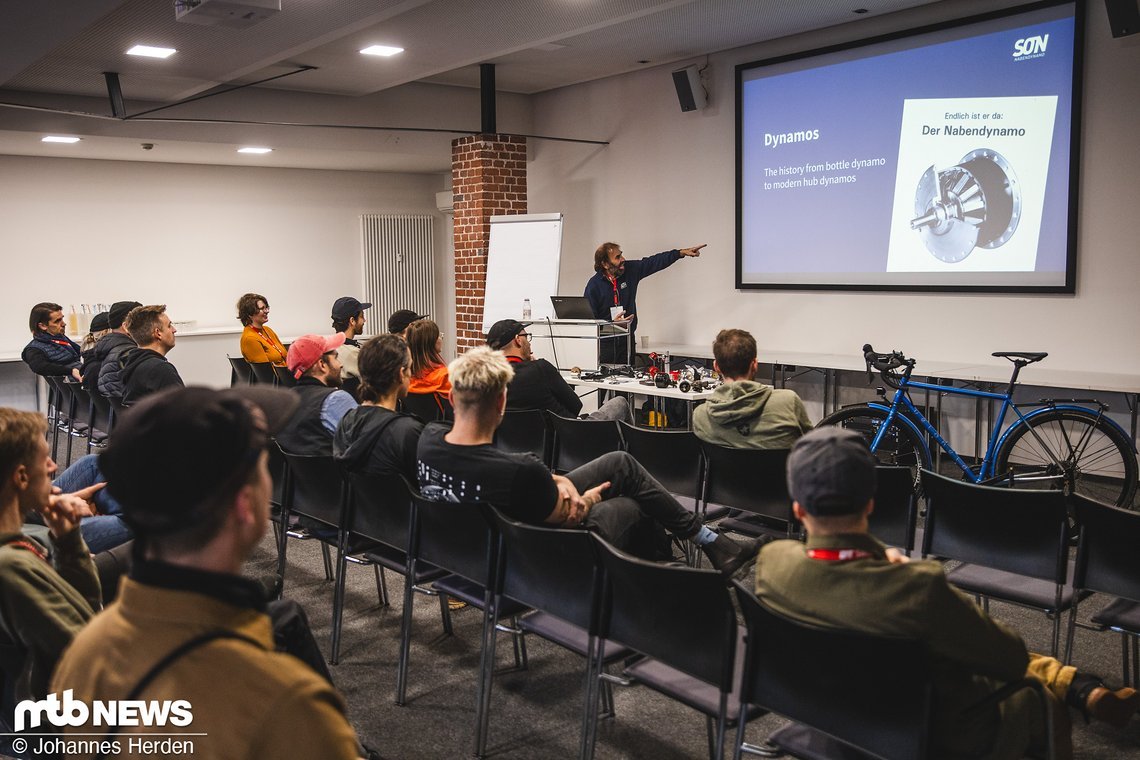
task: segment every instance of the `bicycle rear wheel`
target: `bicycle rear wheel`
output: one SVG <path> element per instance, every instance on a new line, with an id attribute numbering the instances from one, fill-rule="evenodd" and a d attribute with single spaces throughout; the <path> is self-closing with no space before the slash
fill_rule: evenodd
<path id="1" fill-rule="evenodd" d="M 881 464 L 911 467 L 915 472 L 915 478 L 917 482 L 919 468 L 930 468 L 929 453 L 922 439 L 904 424 L 894 421 L 883 435 L 875 454 Z M 887 412 L 868 406 L 855 406 L 842 409 L 824 418 L 818 425 L 836 426 L 855 431 L 864 436 L 869 447 L 881 427 L 886 423 Z"/>
<path id="2" fill-rule="evenodd" d="M 1010 477 L 1013 487 L 1063 490 L 1067 493 L 1076 493 L 1091 499 L 1133 510 L 1137 484 L 1137 460 L 1130 441 L 1116 428 L 1093 412 L 1073 409 L 1059 409 L 1037 415 L 1018 423 L 1009 433 L 995 457 L 995 477 Z"/>

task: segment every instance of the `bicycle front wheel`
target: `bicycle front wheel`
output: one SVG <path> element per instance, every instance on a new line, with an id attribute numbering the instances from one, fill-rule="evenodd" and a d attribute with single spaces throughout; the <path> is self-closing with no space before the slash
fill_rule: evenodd
<path id="1" fill-rule="evenodd" d="M 1115 427 L 1092 412 L 1073 409 L 1059 409 L 1036 415 L 1018 423 L 1009 433 L 995 457 L 995 477 L 1009 477 L 1014 487 L 1063 490 L 1105 503 L 1133 510 L 1137 484 L 1137 460 L 1130 441 Z"/>
<path id="2" fill-rule="evenodd" d="M 917 468 L 930 468 L 929 454 L 923 440 L 908 427 L 895 420 L 884 433 L 875 454 L 881 464 L 910 467 L 915 470 L 915 477 L 917 482 Z M 863 434 L 869 447 L 881 428 L 886 422 L 888 412 L 868 406 L 856 406 L 842 409 L 826 417 L 820 422 L 818 426 L 837 426 Z"/>

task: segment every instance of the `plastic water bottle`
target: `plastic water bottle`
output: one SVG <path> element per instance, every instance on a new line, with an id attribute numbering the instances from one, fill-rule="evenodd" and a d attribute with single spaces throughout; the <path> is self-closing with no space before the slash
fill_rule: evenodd
<path id="1" fill-rule="evenodd" d="M 531 302 L 529 298 L 525 298 L 523 303 L 522 318 L 525 321 L 532 319 L 532 311 Z"/>

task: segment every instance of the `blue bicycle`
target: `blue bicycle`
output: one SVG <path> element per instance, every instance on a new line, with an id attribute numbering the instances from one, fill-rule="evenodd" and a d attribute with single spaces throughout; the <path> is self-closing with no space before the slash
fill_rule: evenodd
<path id="1" fill-rule="evenodd" d="M 868 344 L 863 347 L 869 378 L 876 369 L 885 384 L 896 391 L 888 404 L 884 387 L 877 390 L 883 401 L 843 408 L 822 420 L 820 425 L 836 425 L 861 432 L 881 462 L 916 468 L 931 468 L 931 452 L 925 436 L 939 445 L 972 483 L 1046 489 L 1059 489 L 1125 508 L 1133 509 L 1138 480 L 1136 449 L 1128 434 L 1105 414 L 1108 407 L 1097 400 L 1042 400 L 1031 403 L 1013 403 L 1012 398 L 1021 369 L 1046 357 L 1047 353 L 1019 352 L 996 352 L 991 355 L 1008 359 L 1014 365 L 1008 388 L 995 392 L 920 382 L 910 379 L 917 362 L 898 352 L 878 353 Z M 957 453 L 909 397 L 912 389 L 1000 402 L 983 460 L 971 466 Z M 1011 411 L 1014 416 L 1007 427 L 1004 423 Z"/>

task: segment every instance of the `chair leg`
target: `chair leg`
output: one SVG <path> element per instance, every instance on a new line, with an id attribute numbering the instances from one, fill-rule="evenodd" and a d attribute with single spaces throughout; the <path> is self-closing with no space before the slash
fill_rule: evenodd
<path id="1" fill-rule="evenodd" d="M 444 632 L 447 635 L 453 635 L 453 630 L 450 612 L 448 595 L 441 592 L 438 595 L 441 613 L 441 619 Z"/>
<path id="2" fill-rule="evenodd" d="M 1067 631 L 1064 663 L 1067 665 L 1071 663 L 1075 638 L 1076 619 L 1078 604 L 1075 593 L 1074 595 L 1072 605 L 1069 612 L 1068 631 Z"/>
<path id="3" fill-rule="evenodd" d="M 588 642 L 584 705 L 583 710 L 583 722 L 579 754 L 580 760 L 591 760 L 594 755 L 596 739 L 596 728 L 598 720 L 598 703 L 601 669 L 601 662 L 604 657 L 604 643 L 592 636 Z"/>
<path id="4" fill-rule="evenodd" d="M 333 604 L 333 620 L 330 663 L 334 665 L 338 663 L 343 614 L 345 588 L 347 564 L 347 557 L 342 545 L 338 550 L 338 565 Z"/>
<path id="5" fill-rule="evenodd" d="M 412 580 L 415 576 L 416 559 L 410 559 L 407 568 L 407 576 L 404 589 L 400 644 L 398 662 L 396 703 L 399 707 L 405 705 L 411 634 L 414 593 L 413 589 L 414 585 Z"/>
<path id="6" fill-rule="evenodd" d="M 528 660 L 525 636 L 518 628 L 517 620 L 517 616 L 511 618 L 511 628 L 513 629 L 512 640 L 515 663 L 516 670 L 526 670 L 528 667 Z"/>
<path id="7" fill-rule="evenodd" d="M 714 721 L 712 716 L 706 714 L 706 731 L 707 735 L 709 756 L 710 760 L 718 760 L 718 755 L 716 751 Z"/>
<path id="8" fill-rule="evenodd" d="M 378 595 L 381 606 L 389 606 L 390 603 L 386 585 L 386 576 L 382 567 L 378 564 L 373 564 L 376 579 Z"/>
<path id="9" fill-rule="evenodd" d="M 497 636 L 496 618 L 497 618 L 498 601 L 485 597 L 481 655 L 476 697 L 476 730 L 474 754 L 480 758 L 484 757 L 489 727 L 489 719 L 491 692 L 493 682 Z"/>
<path id="10" fill-rule="evenodd" d="M 1132 672 L 1131 687 L 1136 688 L 1140 683 L 1140 637 L 1131 636 L 1132 644 Z"/>
<path id="11" fill-rule="evenodd" d="M 321 541 L 322 554 L 326 581 L 332 581 L 334 578 L 330 547 L 328 543 Z"/>
<path id="12" fill-rule="evenodd" d="M 287 529 L 289 516 L 288 510 L 282 507 L 280 514 L 280 526 L 277 532 L 278 538 L 278 567 L 277 571 L 279 592 L 278 596 L 279 600 L 283 594 L 285 575 L 286 560 L 288 541 L 288 533 Z"/>
<path id="13" fill-rule="evenodd" d="M 1126 633 L 1121 633 L 1122 655 L 1122 680 L 1124 686 L 1130 686 L 1130 680 L 1131 670 L 1129 661 L 1130 657 L 1129 637 Z"/>

